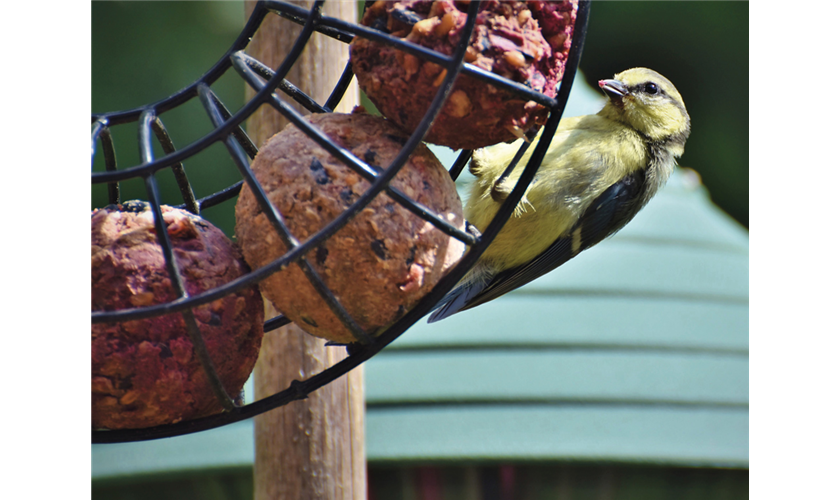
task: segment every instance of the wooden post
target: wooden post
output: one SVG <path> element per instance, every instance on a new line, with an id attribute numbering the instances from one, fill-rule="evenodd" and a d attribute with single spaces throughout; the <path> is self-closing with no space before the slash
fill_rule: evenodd
<path id="1" fill-rule="evenodd" d="M 364 446 L 364 400 L 363 367 L 360 366 L 341 378 L 311 394 L 307 398 L 255 417 L 255 449 L 254 490 L 256 500 L 362 500 L 366 498 L 366 466 Z M 334 364 L 347 355 L 342 347 L 325 347 L 325 341 L 307 334 L 293 324 L 266 334 L 255 372 L 255 396 L 259 399 L 287 388 L 292 380 L 306 378 Z M 286 78 L 321 104 L 325 102 L 339 78 L 348 59 L 349 50 L 346 44 L 315 33 Z M 270 13 L 246 51 L 272 68 L 277 68 L 288 53 L 301 29 L 295 24 Z M 248 121 L 247 130 L 258 147 L 287 124 L 277 111 L 267 105 L 261 107 Z M 357 14 L 356 1 L 325 2 L 323 14 L 355 22 Z M 358 89 L 354 80 L 336 112 L 350 112 L 358 102 Z M 278 313 L 267 302 L 266 317 L 272 317 Z M 246 14 L 250 15 L 256 2 L 246 0 Z M 246 95 L 250 99 L 255 93 L 249 88 Z M 301 2 L 309 8 L 312 2 Z"/>

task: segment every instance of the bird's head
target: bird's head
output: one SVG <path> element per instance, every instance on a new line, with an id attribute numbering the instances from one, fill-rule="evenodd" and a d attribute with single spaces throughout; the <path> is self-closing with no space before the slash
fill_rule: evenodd
<path id="1" fill-rule="evenodd" d="M 599 114 L 624 123 L 654 141 L 665 141 L 673 144 L 679 150 L 674 152 L 678 157 L 682 152 L 682 148 L 690 131 L 690 119 L 680 94 L 670 81 L 658 73 L 646 68 L 633 68 L 617 74 L 613 79 L 599 81 L 599 86 L 609 98 L 608 103 Z"/>

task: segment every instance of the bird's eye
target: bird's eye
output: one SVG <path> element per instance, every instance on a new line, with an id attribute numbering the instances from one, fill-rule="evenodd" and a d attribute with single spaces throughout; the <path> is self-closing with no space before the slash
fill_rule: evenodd
<path id="1" fill-rule="evenodd" d="M 657 94 L 659 92 L 659 88 L 655 83 L 649 82 L 647 83 L 646 83 L 644 87 L 644 91 L 648 94 L 653 95 Z"/>

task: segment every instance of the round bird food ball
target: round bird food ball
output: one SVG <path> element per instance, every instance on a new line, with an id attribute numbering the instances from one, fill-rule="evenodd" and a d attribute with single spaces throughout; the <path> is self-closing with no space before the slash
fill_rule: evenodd
<path id="1" fill-rule="evenodd" d="M 92 324 L 92 427 L 109 429 L 140 428 L 176 422 L 223 411 L 196 356 L 181 312 L 139 320 Z M 134 201 L 93 210 L 91 228 L 92 262 L 92 311 L 114 311 L 165 303 L 176 298 L 154 227 L 153 214 L 146 202 Z M 230 396 L 238 395 L 256 363 L 263 335 L 263 303 L 257 286 L 252 286 L 193 309 L 194 316 L 218 375 Z M 225 284 L 249 271 L 239 251 L 220 230 L 201 218 L 180 209 L 161 206 L 163 217 L 185 288 L 191 296 Z"/>
<path id="2" fill-rule="evenodd" d="M 397 320 L 423 297 L 461 256 L 465 246 L 398 204 L 384 192 L 380 193 L 341 229 L 307 254 L 306 258 L 348 313 L 367 334 L 374 335 Z M 252 163 L 255 176 L 294 237 L 302 243 L 341 214 L 369 189 L 370 183 L 318 145 L 295 126 L 290 125 L 268 140 Z M 357 340 L 334 314 L 297 264 L 293 263 L 259 283 L 262 291 L 280 312 L 310 334 L 341 343 L 350 343 Z M 335 142 L 372 166 L 387 168 L 396 157 L 408 137 L 384 118 L 361 114 L 317 114 L 306 117 L 307 121 L 320 129 Z M 435 156 L 421 143 L 389 185 L 440 215 L 444 220 L 457 227 L 465 227 L 461 203 L 453 181 Z M 236 206 L 236 235 L 246 260 L 255 269 L 266 265 L 282 256 L 288 250 L 258 205 L 252 191 L 244 185 Z"/>
<path id="3" fill-rule="evenodd" d="M 483 0 L 464 61 L 523 85 L 554 98 L 562 77 L 570 50 L 577 10 L 577 0 L 516 2 Z M 473 149 L 521 138 L 531 129 L 543 125 L 549 111 L 544 107 L 489 84 L 460 74 L 445 104 L 425 138 L 428 142 L 456 149 Z M 441 66 L 397 49 L 357 36 L 351 44 L 351 65 L 362 89 L 383 115 L 408 131 L 413 131 L 426 113 L 446 74 Z M 467 19 L 468 2 L 448 0 L 375 1 L 367 7 L 361 23 L 446 55 L 454 53 Z"/>

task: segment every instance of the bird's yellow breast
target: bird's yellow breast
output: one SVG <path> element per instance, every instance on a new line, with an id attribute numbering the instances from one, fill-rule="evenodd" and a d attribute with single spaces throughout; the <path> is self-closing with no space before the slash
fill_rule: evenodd
<path id="1" fill-rule="evenodd" d="M 500 270 L 524 264 L 539 255 L 559 237 L 566 235 L 592 201 L 605 190 L 631 172 L 645 167 L 648 160 L 645 146 L 639 134 L 623 125 L 596 115 L 562 119 L 536 175 L 514 213 L 481 258 L 482 262 Z M 491 195 L 494 184 L 506 168 L 522 142 L 492 146 L 475 152 L 470 170 L 478 178 L 473 186 L 466 212 L 467 219 L 481 231 L 485 230 L 501 205 Z M 533 151 L 538 135 L 505 184 L 509 192 L 518 180 Z"/>

